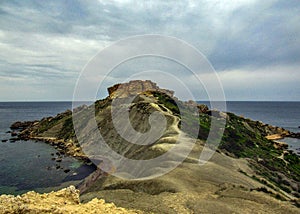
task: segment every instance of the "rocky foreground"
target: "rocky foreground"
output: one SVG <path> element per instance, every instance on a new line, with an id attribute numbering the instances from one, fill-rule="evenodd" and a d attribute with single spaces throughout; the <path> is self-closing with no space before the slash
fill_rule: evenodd
<path id="1" fill-rule="evenodd" d="M 81 193 L 80 198 L 83 204 L 78 205 L 83 207 L 99 198 L 130 210 L 141 210 L 147 213 L 299 213 L 300 199 L 300 158 L 296 154 L 289 150 L 286 144 L 273 141 L 286 136 L 295 137 L 300 135 L 284 129 L 248 119 L 228 112 L 227 113 L 210 110 L 204 105 L 199 105 L 194 102 L 182 102 L 177 99 L 172 91 L 161 89 L 155 84 L 150 81 L 133 81 L 126 84 L 116 85 L 108 89 L 110 95 L 105 99 L 96 101 L 94 107 L 84 106 L 73 111 L 67 111 L 54 117 L 45 118 L 39 121 L 25 122 L 19 122 L 12 125 L 16 138 L 26 140 L 30 139 L 41 140 L 51 144 L 61 152 L 82 159 L 87 158 L 84 152 L 93 152 L 96 137 L 94 132 L 85 132 L 82 140 L 87 143 L 79 145 L 74 130 L 72 120 L 72 113 L 76 114 L 82 123 L 83 130 L 86 131 L 90 121 L 87 116 L 91 109 L 95 108 L 95 117 L 99 131 L 109 146 L 118 153 L 128 158 L 138 160 L 152 159 L 165 153 L 176 144 L 179 134 L 185 134 L 178 142 L 196 140 L 193 149 L 186 159 L 176 168 L 163 176 L 147 180 L 129 180 L 117 178 L 98 169 L 92 174 L 78 187 Z M 151 113 L 158 111 L 167 118 L 167 126 L 161 138 L 147 146 L 133 144 L 120 137 L 112 122 L 111 111 L 112 102 L 114 98 L 125 98 L 133 95 L 138 95 L 131 104 L 124 106 L 129 112 L 132 126 L 138 131 L 143 133 L 149 130 L 148 118 Z M 213 133 L 213 137 L 223 136 L 217 151 L 206 164 L 199 166 L 199 155 L 203 150 L 213 120 L 226 120 L 225 128 L 220 128 Z M 196 109 L 199 117 L 190 113 L 190 109 Z M 152 169 L 156 171 L 163 170 L 163 166 Z M 180 152 L 172 155 L 181 156 Z"/>
<path id="2" fill-rule="evenodd" d="M 73 213 L 84 214 L 88 213 L 119 214 L 126 214 L 143 213 L 139 211 L 127 210 L 123 208 L 117 207 L 112 203 L 105 203 L 105 201 L 101 199 L 94 199 L 84 204 L 80 203 L 79 196 L 79 191 L 73 186 L 69 187 L 61 190 L 60 191 L 42 194 L 37 193 L 32 191 L 22 195 L 21 196 L 3 195 L 0 196 L 0 213 L 45 213 L 66 214 Z"/>

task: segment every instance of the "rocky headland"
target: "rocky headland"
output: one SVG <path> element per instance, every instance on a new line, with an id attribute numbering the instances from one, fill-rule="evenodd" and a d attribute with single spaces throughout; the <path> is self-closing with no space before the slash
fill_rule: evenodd
<path id="1" fill-rule="evenodd" d="M 77 187 L 81 190 L 81 201 L 87 203 L 96 197 L 125 208 L 141 210 L 147 213 L 199 213 L 203 212 L 226 213 L 238 212 L 247 213 L 298 213 L 300 190 L 300 161 L 299 156 L 289 150 L 286 144 L 273 141 L 285 137 L 299 137 L 299 134 L 292 133 L 284 129 L 242 117 L 229 112 L 225 113 L 210 109 L 204 105 L 200 105 L 192 101 L 186 102 L 181 101 L 176 98 L 173 91 L 162 89 L 150 81 L 133 81 L 123 84 L 119 84 L 108 88 L 109 96 L 105 99 L 96 101 L 93 106 L 83 106 L 73 111 L 67 111 L 56 116 L 45 118 L 39 121 L 17 122 L 11 126 L 15 139 L 29 140 L 27 139 L 41 140 L 52 145 L 64 154 L 88 161 L 84 151 L 93 150 L 92 144 L 94 137 L 93 133 L 87 133 L 84 140 L 87 144 L 79 145 L 73 127 L 72 114 L 77 114 L 83 123 L 83 127 L 88 126 L 89 122 L 85 118 L 90 109 L 94 108 L 97 125 L 103 137 L 112 149 L 128 158 L 139 160 L 150 159 L 158 156 L 166 152 L 175 144 L 179 134 L 184 132 L 184 140 L 197 139 L 190 155 L 174 170 L 160 177 L 142 181 L 120 179 L 103 172 L 99 168 Z M 125 98 L 129 96 L 136 96 L 132 104 L 127 107 L 130 114 L 131 124 L 137 131 L 146 132 L 149 128 L 148 117 L 153 111 L 160 111 L 167 119 L 167 126 L 165 132 L 160 139 L 147 146 L 132 144 L 121 138 L 114 127 L 111 116 L 111 110 L 112 100 L 116 98 Z M 208 163 L 202 166 L 198 164 L 199 155 L 203 148 L 209 132 L 212 119 L 221 120 L 226 120 L 225 128 L 222 132 L 222 139 L 217 151 Z M 190 113 L 190 109 L 197 109 L 198 117 Z M 184 121 L 180 113 L 179 106 L 185 116 Z M 181 131 L 184 125 L 190 128 Z M 219 135 L 218 130 L 215 135 Z"/>

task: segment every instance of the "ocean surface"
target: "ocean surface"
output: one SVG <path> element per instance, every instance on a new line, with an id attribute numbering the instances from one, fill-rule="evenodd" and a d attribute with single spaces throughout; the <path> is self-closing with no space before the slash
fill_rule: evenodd
<path id="1" fill-rule="evenodd" d="M 49 145 L 42 142 L 28 141 L 22 141 L 10 142 L 10 133 L 7 133 L 11 124 L 16 121 L 22 121 L 35 120 L 50 116 L 54 116 L 59 113 L 72 108 L 72 102 L 0 102 L 0 189 L 0 194 L 19 194 L 30 190 L 34 190 L 40 192 L 45 192 L 61 188 L 72 184 L 76 185 L 94 169 L 71 157 L 62 157 L 62 162 L 56 162 L 52 157 L 57 157 L 56 150 Z M 242 115 L 247 118 L 282 127 L 294 132 L 300 132 L 300 102 L 227 102 L 227 111 Z M 290 149 L 292 149 L 299 152 L 300 142 L 298 139 L 287 138 L 282 141 L 289 143 Z M 69 169 L 70 171 L 66 173 L 64 169 Z M 1 142 L 3 140 L 9 140 L 6 142 Z M 199 102 L 201 103 L 210 104 L 206 102 Z"/>
<path id="2" fill-rule="evenodd" d="M 22 141 L 10 142 L 11 134 L 6 132 L 10 131 L 10 126 L 13 122 L 20 121 L 36 120 L 44 117 L 53 116 L 68 109 L 71 109 L 71 102 L 0 102 L 0 177 L 0 194 L 20 194 L 29 190 L 34 190 L 40 192 L 45 192 L 57 189 L 71 185 L 71 184 L 76 185 L 93 170 L 93 168 L 71 157 L 62 156 L 51 146 L 43 142 L 27 141 Z M 60 156 L 62 159 L 61 163 L 52 159 Z M 7 140 L 7 142 L 2 142 L 2 140 Z M 65 172 L 65 170 L 70 170 L 69 172 Z"/>

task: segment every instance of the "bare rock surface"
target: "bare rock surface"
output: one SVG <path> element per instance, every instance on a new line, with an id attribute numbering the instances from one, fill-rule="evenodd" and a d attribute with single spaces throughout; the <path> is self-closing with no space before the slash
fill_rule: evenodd
<path id="1" fill-rule="evenodd" d="M 3 195 L 0 196 L 0 213 L 54 213 L 61 214 L 76 213 L 80 214 L 93 213 L 115 213 L 113 214 L 142 213 L 131 210 L 127 210 L 123 208 L 117 207 L 112 203 L 107 203 L 102 199 L 94 199 L 84 204 L 80 203 L 79 196 L 79 191 L 73 186 L 55 192 L 40 194 L 32 191 L 22 195 L 21 196 Z"/>
<path id="2" fill-rule="evenodd" d="M 159 88 L 156 83 L 151 82 L 153 81 L 147 80 L 144 81 L 140 80 L 134 80 L 127 83 L 117 84 L 113 86 L 108 88 L 108 92 L 110 97 L 112 98 L 116 98 L 116 97 L 120 98 L 127 97 L 129 96 L 138 94 L 142 92 L 149 91 L 159 91 L 166 94 L 171 97 L 173 97 L 174 93 L 174 91 Z"/>

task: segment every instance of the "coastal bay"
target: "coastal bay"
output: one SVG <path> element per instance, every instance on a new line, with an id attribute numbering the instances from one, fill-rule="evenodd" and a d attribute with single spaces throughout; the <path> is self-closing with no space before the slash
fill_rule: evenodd
<path id="1" fill-rule="evenodd" d="M 32 190 L 39 192 L 47 192 L 53 190 L 58 190 L 71 184 L 75 185 L 79 183 L 81 179 L 90 174 L 94 168 L 70 156 L 66 156 L 58 151 L 52 146 L 43 142 L 34 140 L 12 140 L 12 136 L 10 127 L 14 122 L 19 121 L 36 120 L 48 116 L 52 116 L 71 108 L 71 102 L 5 102 L 0 104 L 0 165 L 1 169 L 0 174 L 0 193 L 17 195 Z"/>

